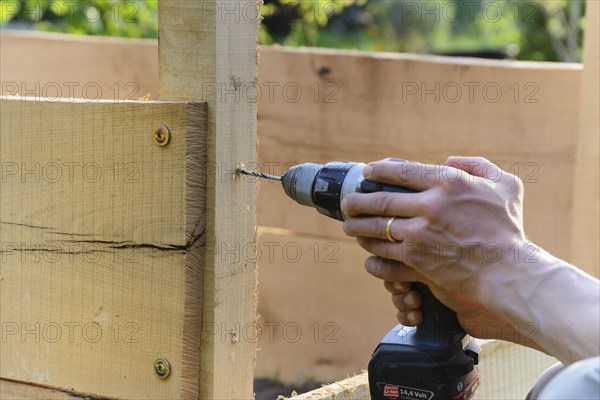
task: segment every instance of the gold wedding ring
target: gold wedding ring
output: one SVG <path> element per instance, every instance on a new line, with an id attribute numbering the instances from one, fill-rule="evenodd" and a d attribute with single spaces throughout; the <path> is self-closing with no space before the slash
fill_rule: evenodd
<path id="1" fill-rule="evenodd" d="M 388 240 L 393 243 L 397 243 L 397 240 L 394 239 L 391 233 L 391 228 L 392 224 L 396 218 L 395 217 L 391 217 L 387 222 L 386 227 L 386 231 L 385 229 L 386 235 Z"/>

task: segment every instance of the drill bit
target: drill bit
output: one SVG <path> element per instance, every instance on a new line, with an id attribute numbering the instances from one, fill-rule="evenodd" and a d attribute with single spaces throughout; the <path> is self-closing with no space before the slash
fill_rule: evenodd
<path id="1" fill-rule="evenodd" d="M 274 175 L 261 173 L 251 171 L 247 171 L 243 169 L 238 170 L 240 173 L 245 175 L 274 180 L 281 181 L 283 177 Z"/>

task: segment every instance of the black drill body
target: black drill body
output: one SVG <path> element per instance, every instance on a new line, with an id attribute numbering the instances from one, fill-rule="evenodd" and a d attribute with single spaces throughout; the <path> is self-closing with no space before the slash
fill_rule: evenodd
<path id="1" fill-rule="evenodd" d="M 387 334 L 375 349 L 368 367 L 370 393 L 373 400 L 415 400 L 470 399 L 479 385 L 479 376 L 475 366 L 478 360 L 478 347 L 474 341 L 463 345 L 466 334 L 458 322 L 456 313 L 437 300 L 426 285 L 417 282 L 413 285 L 421 293 L 423 322 L 415 328 L 398 325 Z M 380 191 L 410 193 L 417 192 L 409 188 L 372 182 L 364 179 L 363 170 L 365 164 L 348 162 L 331 162 L 326 164 L 306 163 L 291 167 L 281 178 L 285 193 L 298 203 L 316 208 L 320 213 L 341 221 L 347 219 L 340 207 L 343 197 L 354 192 L 372 193 Z M 403 162 L 405 160 L 387 159 L 391 161 Z"/>

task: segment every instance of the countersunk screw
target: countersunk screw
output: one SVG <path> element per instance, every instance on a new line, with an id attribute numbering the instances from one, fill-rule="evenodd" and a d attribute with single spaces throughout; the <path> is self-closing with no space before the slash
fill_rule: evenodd
<path id="1" fill-rule="evenodd" d="M 154 364 L 154 368 L 155 372 L 159 378 L 164 380 L 165 379 L 169 376 L 171 372 L 171 368 L 170 364 L 167 359 L 163 358 L 161 358 L 156 360 Z"/>
<path id="2" fill-rule="evenodd" d="M 160 126 L 156 128 L 153 134 L 153 139 L 155 143 L 159 146 L 165 146 L 169 143 L 170 137 L 170 131 L 167 126 L 161 125 Z"/>

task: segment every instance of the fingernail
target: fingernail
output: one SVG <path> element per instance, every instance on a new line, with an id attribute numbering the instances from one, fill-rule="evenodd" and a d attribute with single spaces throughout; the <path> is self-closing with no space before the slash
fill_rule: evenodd
<path id="1" fill-rule="evenodd" d="M 370 174 L 371 176 L 372 170 L 373 168 L 371 166 L 367 165 L 368 166 L 365 166 L 363 170 L 363 174 L 365 178 L 369 178 Z"/>
<path id="2" fill-rule="evenodd" d="M 396 282 L 398 281 L 392 283 L 394 284 L 392 285 L 395 290 L 401 291 L 405 291 L 407 289 L 405 284 L 401 282 Z"/>
<path id="3" fill-rule="evenodd" d="M 376 275 L 378 274 L 381 268 L 381 261 L 375 258 L 371 257 L 365 261 L 365 267 L 370 274 Z"/>
<path id="4" fill-rule="evenodd" d="M 410 311 L 412 312 L 407 313 L 406 317 L 409 322 L 412 323 L 416 323 L 417 321 L 417 316 L 415 312 L 414 311 Z"/>
<path id="5" fill-rule="evenodd" d="M 347 197 L 344 197 L 342 200 L 342 201 L 340 206 L 342 211 L 345 212 L 346 212 L 346 208 L 348 200 L 347 201 Z"/>
<path id="6" fill-rule="evenodd" d="M 405 296 L 404 301 L 405 304 L 410 307 L 415 307 L 416 305 L 414 297 L 412 294 L 409 294 Z"/>

